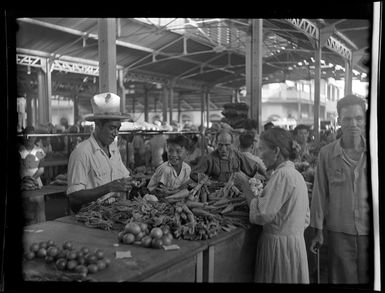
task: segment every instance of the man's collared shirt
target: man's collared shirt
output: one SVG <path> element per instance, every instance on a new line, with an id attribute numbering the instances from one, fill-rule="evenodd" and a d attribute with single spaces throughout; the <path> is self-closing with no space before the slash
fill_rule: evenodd
<path id="1" fill-rule="evenodd" d="M 183 162 L 181 170 L 178 176 L 174 167 L 167 161 L 158 166 L 150 180 L 147 187 L 149 191 L 153 191 L 157 187 L 160 182 L 166 187 L 170 189 L 176 189 L 185 183 L 189 181 L 190 178 L 191 168 L 187 163 Z"/>
<path id="2" fill-rule="evenodd" d="M 109 145 L 110 157 L 105 153 L 96 141 L 93 133 L 91 136 L 86 140 L 82 142 L 74 149 L 69 158 L 67 178 L 68 181 L 67 194 L 86 189 L 92 189 L 108 183 L 114 180 L 130 176 L 129 172 L 123 163 L 121 157 L 116 141 Z"/>
<path id="3" fill-rule="evenodd" d="M 370 207 L 368 202 L 369 196 L 367 181 L 367 153 L 366 140 L 362 137 L 364 145 L 364 150 L 357 164 L 353 167 L 346 159 L 341 146 L 341 139 L 329 144 L 322 148 L 320 152 L 316 169 L 311 206 L 311 226 L 319 229 L 323 228 L 324 217 L 326 220 L 326 226 L 328 230 L 356 235 L 368 235 L 370 227 Z"/>

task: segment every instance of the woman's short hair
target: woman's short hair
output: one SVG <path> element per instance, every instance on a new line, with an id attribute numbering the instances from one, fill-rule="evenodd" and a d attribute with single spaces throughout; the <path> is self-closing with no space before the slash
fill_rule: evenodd
<path id="1" fill-rule="evenodd" d="M 279 127 L 274 127 L 263 132 L 260 138 L 272 149 L 279 147 L 282 156 L 286 159 L 294 160 L 298 156 L 298 152 L 293 146 L 293 136 L 289 131 Z"/>

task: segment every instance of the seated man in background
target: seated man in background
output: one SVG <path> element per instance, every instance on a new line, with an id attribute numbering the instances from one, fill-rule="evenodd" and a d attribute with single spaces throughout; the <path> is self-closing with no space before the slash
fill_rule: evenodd
<path id="1" fill-rule="evenodd" d="M 266 172 L 266 168 L 264 163 L 263 163 L 262 159 L 257 156 L 253 154 L 255 149 L 254 136 L 255 136 L 253 132 L 245 132 L 247 133 L 242 133 L 239 137 L 239 144 L 240 142 L 239 148 L 240 152 L 246 155 L 246 156 L 254 161 L 264 169 L 264 172 Z"/>
<path id="2" fill-rule="evenodd" d="M 205 156 L 201 159 L 197 166 L 194 167 L 191 173 L 191 179 L 197 182 L 199 173 L 203 173 L 209 176 L 213 180 L 225 183 L 229 180 L 232 173 L 241 171 L 250 177 L 253 177 L 257 172 L 266 177 L 266 173 L 264 168 L 256 162 L 251 159 L 244 154 L 234 149 L 232 145 L 234 141 L 231 132 L 221 130 L 216 136 L 217 146 L 216 150 Z"/>
<path id="3" fill-rule="evenodd" d="M 178 136 L 167 138 L 167 153 L 168 161 L 165 162 L 158 166 L 150 180 L 150 181 L 147 187 L 150 192 L 155 190 L 161 193 L 172 193 L 177 191 L 187 185 L 190 180 L 191 167 L 184 161 L 186 157 L 187 153 L 187 149 L 189 141 L 185 136 L 181 135 L 176 135 Z"/>

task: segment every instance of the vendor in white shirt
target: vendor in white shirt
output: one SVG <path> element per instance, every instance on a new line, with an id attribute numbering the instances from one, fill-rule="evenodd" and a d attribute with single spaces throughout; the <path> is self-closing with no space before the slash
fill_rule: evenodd
<path id="1" fill-rule="evenodd" d="M 185 136 L 181 135 L 176 135 L 178 136 L 168 138 L 166 142 L 167 144 L 167 154 L 168 160 L 157 167 L 147 187 L 150 192 L 156 190 L 160 193 L 167 194 L 171 194 L 176 192 L 184 187 L 186 187 L 190 180 L 191 167 L 184 161 L 187 155 L 187 147 L 190 141 Z"/>
<path id="2" fill-rule="evenodd" d="M 120 97 L 112 93 L 103 93 L 94 96 L 91 100 L 92 109 L 94 114 L 85 118 L 86 121 L 95 121 L 95 130 L 88 139 L 80 143 L 73 151 L 70 156 L 68 166 L 68 186 L 67 191 L 72 211 L 77 212 L 84 205 L 100 198 L 101 197 L 106 198 L 112 196 L 119 196 L 130 190 L 131 184 L 129 178 L 130 174 L 122 161 L 116 139 L 122 120 L 129 119 L 129 116 L 120 113 Z"/>

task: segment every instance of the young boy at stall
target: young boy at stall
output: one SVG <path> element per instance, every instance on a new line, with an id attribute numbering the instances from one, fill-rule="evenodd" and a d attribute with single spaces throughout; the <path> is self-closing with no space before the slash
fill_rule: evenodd
<path id="1" fill-rule="evenodd" d="M 185 136 L 181 135 L 176 135 L 178 136 L 167 138 L 167 150 L 168 160 L 157 167 L 147 187 L 150 192 L 157 191 L 157 195 L 164 194 L 172 194 L 178 191 L 188 184 L 190 179 L 191 167 L 184 161 L 187 155 L 187 148 L 190 141 Z"/>

